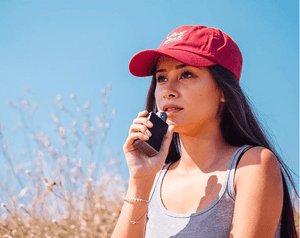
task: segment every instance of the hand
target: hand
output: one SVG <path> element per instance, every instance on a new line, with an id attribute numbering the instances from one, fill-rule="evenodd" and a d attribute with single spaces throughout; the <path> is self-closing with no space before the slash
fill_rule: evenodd
<path id="1" fill-rule="evenodd" d="M 148 157 L 136 148 L 133 143 L 137 139 L 147 141 L 151 136 L 151 132 L 147 129 L 150 128 L 154 125 L 145 117 L 148 115 L 148 111 L 143 111 L 139 113 L 137 118 L 133 120 L 133 122 L 130 128 L 128 137 L 123 146 L 123 150 L 125 155 L 131 178 L 140 178 L 149 176 L 153 177 L 163 167 L 165 160 L 167 156 L 172 137 L 174 126 L 169 126 L 168 130 L 163 140 L 159 153 L 152 157 Z"/>

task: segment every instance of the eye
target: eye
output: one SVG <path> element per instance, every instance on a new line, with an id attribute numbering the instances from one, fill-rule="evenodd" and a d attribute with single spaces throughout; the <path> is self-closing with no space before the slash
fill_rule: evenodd
<path id="1" fill-rule="evenodd" d="M 194 77 L 194 74 L 188 71 L 184 71 L 183 73 L 182 71 L 181 78 L 190 78 Z"/>
<path id="2" fill-rule="evenodd" d="M 156 78 L 157 82 L 162 82 L 166 80 L 166 77 L 162 76 L 157 76 Z"/>

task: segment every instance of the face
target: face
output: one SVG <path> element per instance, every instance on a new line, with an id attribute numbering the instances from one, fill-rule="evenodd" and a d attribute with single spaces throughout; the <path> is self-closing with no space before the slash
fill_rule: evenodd
<path id="1" fill-rule="evenodd" d="M 219 127 L 220 121 L 221 110 L 225 101 L 224 95 L 211 75 L 209 70 L 205 67 L 198 67 L 188 66 L 176 60 L 164 56 L 159 58 L 156 73 L 156 83 L 155 98 L 159 111 L 164 111 L 168 114 L 167 124 L 175 126 L 175 132 L 194 135 L 204 130 L 214 129 L 212 127 Z"/>

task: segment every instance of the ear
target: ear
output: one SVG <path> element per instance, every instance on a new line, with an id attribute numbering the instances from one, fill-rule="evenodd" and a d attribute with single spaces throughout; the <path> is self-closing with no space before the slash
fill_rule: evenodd
<path id="1" fill-rule="evenodd" d="M 226 101 L 223 91 L 221 91 L 220 94 L 220 102 L 221 102 L 225 103 Z"/>

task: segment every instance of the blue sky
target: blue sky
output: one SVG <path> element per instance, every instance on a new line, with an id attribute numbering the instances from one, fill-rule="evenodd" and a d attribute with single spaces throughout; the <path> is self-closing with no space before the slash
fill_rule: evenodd
<path id="1" fill-rule="evenodd" d="M 128 175 L 122 152 L 122 146 L 127 136 L 129 127 L 132 121 L 143 107 L 150 78 L 136 78 L 129 74 L 128 63 L 131 57 L 140 50 L 156 48 L 168 33 L 180 25 L 204 25 L 219 28 L 230 35 L 237 42 L 243 55 L 244 62 L 241 80 L 241 86 L 252 101 L 263 124 L 272 134 L 280 153 L 288 165 L 299 175 L 299 5 L 298 1 L 272 0 L 249 0 L 171 1 L 164 0 L 106 1 L 26 1 L 0 0 L 0 121 L 5 125 L 7 133 L 14 130 L 19 120 L 18 113 L 7 105 L 8 100 L 15 102 L 21 97 L 36 100 L 39 105 L 38 111 L 34 116 L 35 124 L 39 130 L 51 131 L 53 124 L 49 118 L 49 112 L 53 110 L 53 105 L 56 95 L 61 95 L 64 105 L 74 111 L 76 110 L 70 96 L 73 92 L 81 103 L 91 102 L 91 114 L 102 111 L 101 92 L 109 82 L 112 86 L 108 109 L 116 109 L 117 113 L 113 120 L 106 143 L 120 154 L 121 172 L 124 176 Z M 25 85 L 38 96 L 33 97 L 22 90 Z M 25 145 L 16 138 L 12 141 L 19 148 Z"/>

